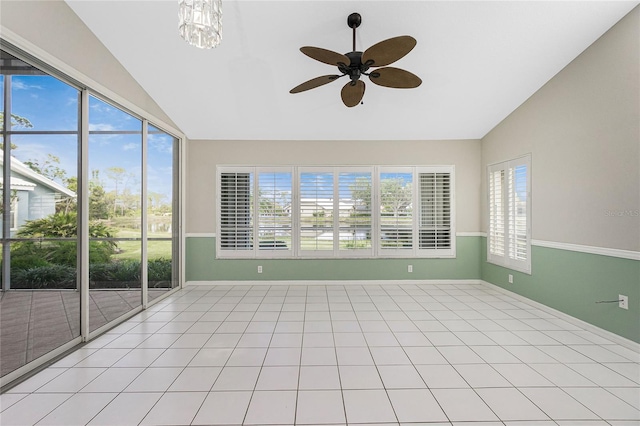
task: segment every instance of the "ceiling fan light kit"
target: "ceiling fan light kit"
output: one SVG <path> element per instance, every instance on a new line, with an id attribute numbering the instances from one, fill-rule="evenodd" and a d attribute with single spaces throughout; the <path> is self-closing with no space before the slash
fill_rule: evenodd
<path id="1" fill-rule="evenodd" d="M 422 82 L 420 78 L 413 73 L 397 68 L 387 66 L 408 54 L 416 45 L 416 40 L 410 36 L 398 36 L 380 42 L 370 47 L 363 52 L 356 50 L 356 30 L 362 22 L 361 15 L 357 13 L 351 13 L 347 19 L 347 24 L 353 31 L 353 48 L 351 52 L 342 54 L 318 47 L 305 46 L 300 49 L 302 53 L 317 61 L 336 66 L 340 74 L 326 75 L 309 80 L 291 89 L 290 94 L 298 93 L 330 83 L 344 76 L 348 76 L 350 81 L 345 84 L 341 91 L 341 97 L 344 104 L 348 107 L 353 107 L 361 103 L 365 92 L 366 84 L 360 79 L 363 75 L 368 76 L 371 82 L 381 86 L 393 88 L 414 88 L 419 86 Z M 369 71 L 372 67 L 377 69 Z"/>

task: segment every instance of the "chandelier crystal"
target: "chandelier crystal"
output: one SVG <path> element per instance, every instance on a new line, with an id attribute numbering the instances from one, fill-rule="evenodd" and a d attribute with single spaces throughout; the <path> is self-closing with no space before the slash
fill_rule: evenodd
<path id="1" fill-rule="evenodd" d="M 222 37 L 222 0 L 179 0 L 179 33 L 182 38 L 190 44 L 199 48 L 208 49 L 213 48 L 220 44 Z"/>

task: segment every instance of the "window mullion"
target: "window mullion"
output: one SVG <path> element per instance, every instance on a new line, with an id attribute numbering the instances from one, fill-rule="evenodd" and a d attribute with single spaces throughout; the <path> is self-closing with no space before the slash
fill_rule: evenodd
<path id="1" fill-rule="evenodd" d="M 380 244 L 379 240 L 380 236 L 379 230 L 380 222 L 379 189 L 380 182 L 379 175 L 379 167 L 375 166 L 372 171 L 371 200 L 372 229 L 371 230 L 372 250 L 373 256 L 380 256 Z"/>
<path id="2" fill-rule="evenodd" d="M 421 209 L 421 203 L 422 201 L 420 196 L 421 186 L 420 177 L 417 168 L 413 167 L 412 174 L 413 174 L 412 195 L 412 241 L 411 252 L 414 257 L 418 254 L 419 242 L 419 233 Z"/>
<path id="3" fill-rule="evenodd" d="M 503 232 L 503 244 L 504 248 L 503 257 L 506 264 L 508 267 L 510 264 L 510 258 L 509 253 L 510 249 L 509 226 L 509 205 L 508 205 L 510 196 L 509 173 L 509 164 L 502 168 L 502 191 L 501 195 L 502 199 Z"/>
<path id="4" fill-rule="evenodd" d="M 340 197 L 340 171 L 346 169 L 338 167 L 333 168 L 334 180 L 334 189 L 333 193 L 334 209 L 333 225 L 334 229 L 334 257 L 340 257 L 340 240 L 341 236 L 340 221 L 341 212 Z"/>
<path id="5" fill-rule="evenodd" d="M 259 179 L 260 169 L 256 167 L 252 172 L 254 177 L 253 182 L 253 195 L 254 193 L 251 215 L 253 216 L 252 225 L 253 244 L 252 249 L 252 253 L 254 258 L 260 257 L 260 253 L 259 249 L 260 243 L 259 237 L 260 217 L 260 213 L 259 208 L 260 204 Z"/>
<path id="6" fill-rule="evenodd" d="M 292 229 L 292 253 L 293 257 L 298 257 L 300 254 L 299 244 L 300 246 L 300 225 L 299 214 L 298 214 L 300 205 L 299 186 L 299 172 L 298 167 L 292 167 L 291 171 L 292 175 L 291 213 Z"/>

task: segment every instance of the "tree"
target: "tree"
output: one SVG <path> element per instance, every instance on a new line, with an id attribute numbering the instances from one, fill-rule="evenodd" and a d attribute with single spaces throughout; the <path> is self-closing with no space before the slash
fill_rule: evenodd
<path id="1" fill-rule="evenodd" d="M 11 128 L 16 127 L 28 128 L 32 128 L 33 126 L 29 119 L 26 118 L 15 114 L 11 114 Z M 0 112 L 0 128 L 3 128 L 4 122 L 4 112 Z"/>
<path id="2" fill-rule="evenodd" d="M 33 128 L 33 124 L 31 123 L 29 119 L 11 113 L 11 121 L 10 126 L 13 130 L 14 127 L 23 128 Z M 4 129 L 4 112 L 0 112 L 0 129 Z M 16 145 L 12 143 L 11 145 L 11 149 L 17 149 Z M 4 149 L 4 144 L 0 142 L 0 149 Z"/>
<path id="3" fill-rule="evenodd" d="M 123 193 L 126 189 L 126 184 L 127 180 L 133 176 L 132 174 L 127 172 L 124 168 L 120 167 L 112 167 L 105 170 L 108 178 L 114 181 L 115 187 L 113 202 L 113 214 L 116 215 L 118 205 L 120 201 L 121 207 L 121 212 L 123 216 L 125 207 L 123 201 L 119 199 L 120 194 L 119 189 L 119 185 L 123 184 Z"/>
<path id="4" fill-rule="evenodd" d="M 150 191 L 149 190 L 147 195 L 148 197 L 149 206 L 149 211 L 155 212 L 159 211 L 162 205 L 163 205 L 163 201 L 166 197 L 166 195 L 161 193 Z"/>
<path id="5" fill-rule="evenodd" d="M 58 180 L 67 186 L 68 180 L 66 171 L 60 167 L 60 159 L 59 157 L 49 153 L 44 161 L 41 162 L 35 159 L 29 159 L 23 163 L 34 171 L 52 180 Z"/>
<path id="6" fill-rule="evenodd" d="M 77 193 L 77 177 L 67 177 L 67 173 L 66 170 L 60 167 L 60 159 L 59 157 L 49 153 L 44 161 L 42 161 L 35 159 L 30 159 L 24 162 L 24 164 L 37 173 L 50 179 L 61 183 L 73 192 Z M 67 213 L 75 210 L 77 204 L 76 197 L 67 197 L 56 203 L 56 212 Z"/>
<path id="7" fill-rule="evenodd" d="M 354 200 L 355 205 L 357 211 L 359 206 L 364 206 L 366 211 L 371 211 L 371 180 L 366 177 L 356 177 L 355 182 L 350 185 L 349 188 L 353 200 Z"/>
<path id="8" fill-rule="evenodd" d="M 394 178 L 392 179 L 386 179 L 382 180 L 380 185 L 381 197 L 380 199 L 382 212 L 387 214 L 391 213 L 395 217 L 400 216 L 400 213 L 407 211 L 411 205 L 412 201 L 412 192 L 411 183 L 407 183 L 401 178 Z"/>
<path id="9" fill-rule="evenodd" d="M 108 219 L 109 215 L 109 210 L 106 198 L 106 194 L 101 180 L 100 179 L 99 170 L 92 170 L 92 177 L 89 182 L 89 217 L 94 220 L 99 219 Z"/>
<path id="10" fill-rule="evenodd" d="M 382 179 L 380 183 L 380 204 L 382 213 L 390 213 L 396 216 L 405 211 L 409 208 L 412 202 L 412 190 L 411 183 L 407 183 L 401 178 L 394 178 L 390 179 Z M 352 198 L 354 201 L 356 209 L 360 206 L 366 207 L 365 211 L 371 211 L 371 180 L 365 177 L 357 177 L 354 183 L 349 186 Z"/>

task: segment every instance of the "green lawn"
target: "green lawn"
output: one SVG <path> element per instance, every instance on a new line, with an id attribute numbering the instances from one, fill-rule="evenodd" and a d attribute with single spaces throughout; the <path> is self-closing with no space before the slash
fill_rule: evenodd
<path id="1" fill-rule="evenodd" d="M 148 253 L 148 259 L 154 259 L 159 258 L 172 259 L 171 241 L 154 241 L 153 238 L 167 238 L 172 236 L 167 233 L 158 233 L 148 232 L 148 238 L 149 238 L 147 251 Z M 119 252 L 113 255 L 113 259 L 121 260 L 128 259 L 140 260 L 141 256 L 141 241 L 118 241 L 117 245 Z M 115 238 L 140 238 L 141 234 L 139 230 L 131 229 L 125 229 L 119 228 Z"/>

